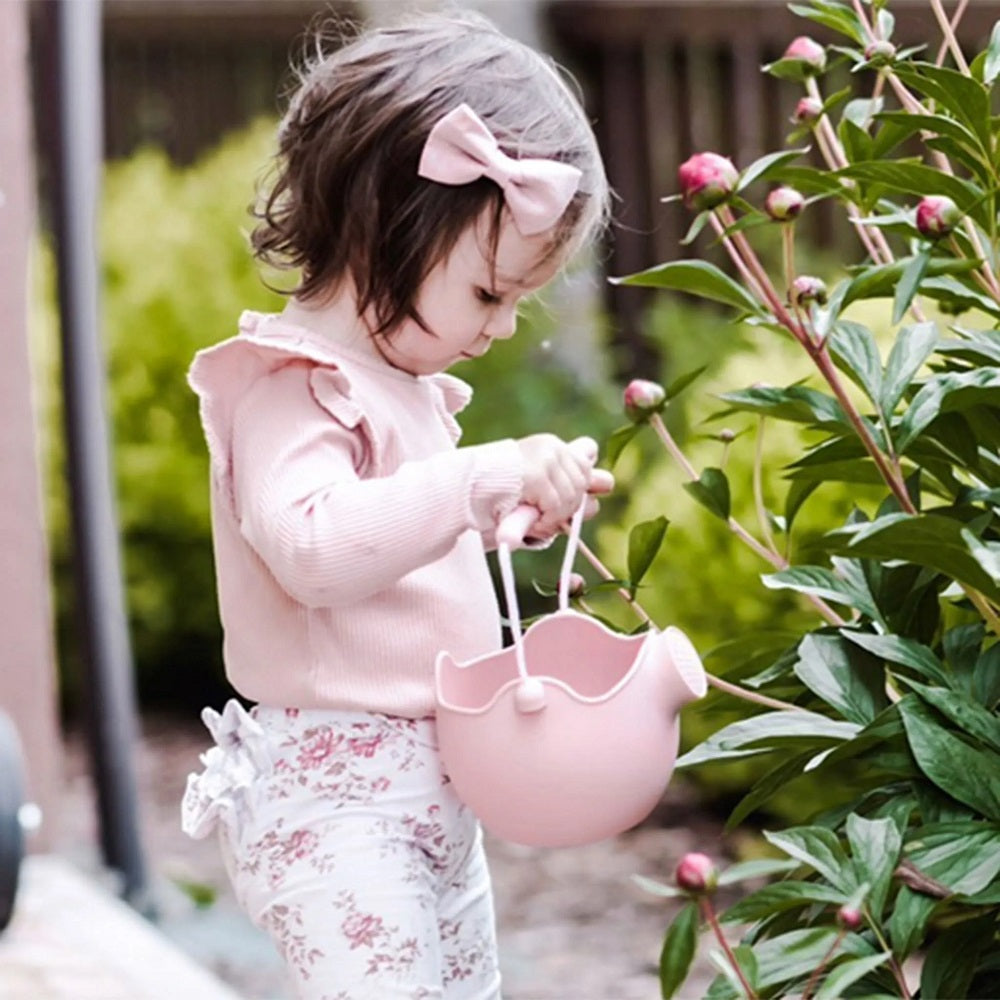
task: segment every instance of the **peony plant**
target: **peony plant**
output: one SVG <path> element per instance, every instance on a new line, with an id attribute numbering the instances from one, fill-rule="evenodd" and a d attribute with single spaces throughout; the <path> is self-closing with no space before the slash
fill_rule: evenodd
<path id="1" fill-rule="evenodd" d="M 614 281 L 686 292 L 729 308 L 760 337 L 786 337 L 801 349 L 805 378 L 733 389 L 722 396 L 727 420 L 746 419 L 757 460 L 752 483 L 730 483 L 723 467 L 694 468 L 663 418 L 694 374 L 665 387 L 647 377 L 625 388 L 626 425 L 607 444 L 612 462 L 637 434 L 651 429 L 686 478 L 686 491 L 760 558 L 764 588 L 795 592 L 815 613 L 815 626 L 760 667 L 709 678 L 722 697 L 745 699 L 749 712 L 685 753 L 681 768 L 754 757 L 769 764 L 731 813 L 730 829 L 760 811 L 777 791 L 806 774 L 822 785 L 829 801 L 821 813 L 798 817 L 798 826 L 763 831 L 770 856 L 724 866 L 701 854 L 682 859 L 671 884 L 640 879 L 647 890 L 682 902 L 665 935 L 661 960 L 662 997 L 681 996 L 702 927 L 717 943 L 710 953 L 719 970 L 708 998 L 1000 997 L 1000 199 L 1000 119 L 993 115 L 1000 91 L 1000 22 L 983 51 L 967 59 L 954 33 L 965 4 L 949 19 L 940 0 L 928 0 L 942 38 L 918 49 L 897 46 L 888 0 L 801 0 L 791 9 L 838 36 L 834 45 L 800 35 L 766 71 L 802 88 L 789 141 L 811 145 L 780 150 L 742 166 L 713 151 L 697 152 L 680 167 L 678 199 L 695 214 L 686 242 L 709 230 L 722 266 L 708 259 L 678 259 Z M 827 279 L 800 271 L 796 226 L 821 199 L 837 203 L 858 238 L 858 260 Z M 668 496 L 662 517 L 631 528 L 626 579 L 615 575 L 587 551 L 602 577 L 612 580 L 645 627 L 639 586 L 666 534 L 670 506 L 685 500 Z M 796 534 L 796 515 L 830 482 L 850 484 L 858 500 L 849 517 L 803 547 Z M 766 428 L 775 421 L 801 429 L 802 455 L 784 470 L 767 466 Z M 867 92 L 824 90 L 826 74 L 847 60 Z M 780 262 L 768 266 L 753 243 L 757 228 L 780 228 Z M 746 525 L 732 517 L 732 489 L 752 489 L 759 523 Z M 723 908 L 716 903 L 721 890 L 742 895 Z M 867 325 L 875 305 L 883 320 Z"/>

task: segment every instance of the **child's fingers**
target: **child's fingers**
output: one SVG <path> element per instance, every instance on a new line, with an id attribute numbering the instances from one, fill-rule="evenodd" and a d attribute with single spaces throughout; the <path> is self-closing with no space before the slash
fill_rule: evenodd
<path id="1" fill-rule="evenodd" d="M 569 446 L 592 465 L 597 459 L 599 451 L 597 442 L 592 438 L 588 436 L 581 436 L 569 442 Z"/>
<path id="2" fill-rule="evenodd" d="M 588 492 L 592 494 L 605 494 L 610 493 L 614 489 L 615 483 L 614 476 L 609 471 L 601 469 L 593 469 L 590 476 L 590 482 L 588 488 Z"/>

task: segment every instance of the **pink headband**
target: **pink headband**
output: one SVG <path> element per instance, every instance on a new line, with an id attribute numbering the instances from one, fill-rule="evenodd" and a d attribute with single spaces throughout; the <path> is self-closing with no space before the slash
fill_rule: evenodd
<path id="1" fill-rule="evenodd" d="M 559 220 L 579 186 L 581 170 L 560 161 L 536 158 L 515 159 L 505 154 L 488 128 L 469 106 L 463 103 L 442 117 L 432 129 L 425 143 L 418 169 L 419 176 L 447 185 L 463 185 L 485 176 L 500 185 L 516 228 L 525 237 L 550 229 Z"/>

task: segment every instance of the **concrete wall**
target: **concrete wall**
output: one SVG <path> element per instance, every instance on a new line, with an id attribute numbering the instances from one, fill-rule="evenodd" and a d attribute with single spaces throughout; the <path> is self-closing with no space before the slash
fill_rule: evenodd
<path id="1" fill-rule="evenodd" d="M 29 248 L 34 220 L 34 180 L 28 94 L 27 0 L 0 0 L 0 316 L 0 464 L 0 706 L 12 716 L 20 732 L 28 760 L 29 794 L 52 817 L 58 774 L 59 745 L 55 693 L 55 679 L 47 548 L 44 529 L 27 330 Z M 32 846 L 48 846 L 45 824 Z"/>

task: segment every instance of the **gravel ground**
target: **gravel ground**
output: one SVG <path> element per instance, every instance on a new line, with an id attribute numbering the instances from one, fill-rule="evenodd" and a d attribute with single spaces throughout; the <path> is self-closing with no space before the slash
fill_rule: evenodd
<path id="1" fill-rule="evenodd" d="M 536 849 L 488 840 L 496 900 L 505 1000 L 655 1000 L 659 995 L 656 966 L 663 933 L 675 905 L 645 893 L 630 880 L 634 873 L 667 880 L 681 854 L 694 848 L 719 857 L 723 847 L 719 823 L 699 814 L 684 783 L 674 780 L 658 813 L 645 825 L 618 838 L 578 848 Z M 214 841 L 191 841 L 178 830 L 178 804 L 188 771 L 195 770 L 207 737 L 199 723 L 147 717 L 137 761 L 143 833 L 160 928 L 180 946 L 251 1000 L 286 1000 L 291 997 L 271 943 L 251 925 L 234 904 Z M 80 737 L 70 733 L 66 747 L 67 788 L 56 836 L 58 851 L 92 870 L 96 867 L 96 835 L 91 783 Z M 713 974 L 704 942 L 683 1000 L 701 997 Z M 211 905 L 199 908 L 177 886 L 182 881 L 210 887 L 216 894 Z"/>

